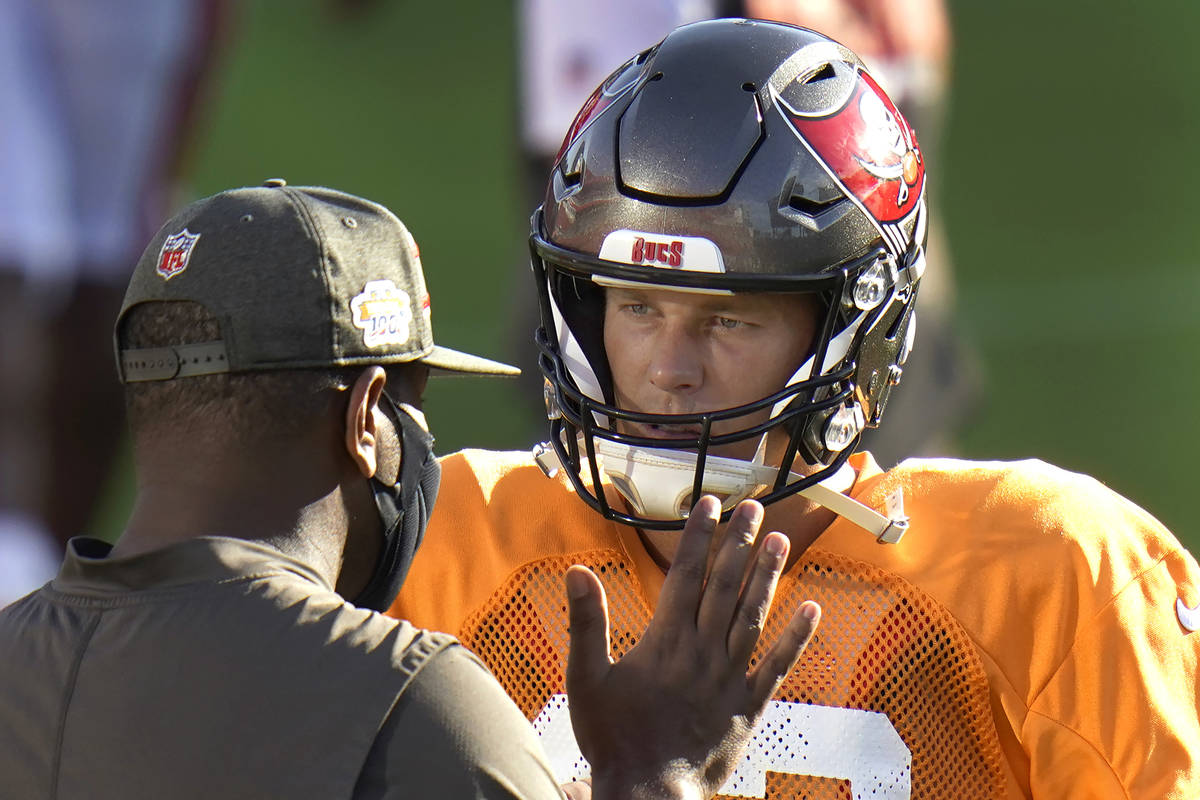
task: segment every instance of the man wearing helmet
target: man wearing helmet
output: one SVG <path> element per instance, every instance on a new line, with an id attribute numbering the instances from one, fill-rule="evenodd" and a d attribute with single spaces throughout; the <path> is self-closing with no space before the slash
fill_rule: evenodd
<path id="1" fill-rule="evenodd" d="M 765 506 L 765 524 L 790 536 L 793 556 L 778 591 L 785 609 L 810 596 L 823 604 L 825 619 L 799 670 L 780 687 L 741 766 L 723 787 L 724 795 L 749 797 L 1194 798 L 1200 787 L 1200 568 L 1174 537 L 1149 515 L 1092 480 L 1036 462 L 909 461 L 885 473 L 857 445 L 864 428 L 879 424 L 913 342 L 915 301 L 925 264 L 925 165 L 912 129 L 852 52 L 815 32 L 779 24 L 723 20 L 686 25 L 617 70 L 586 103 L 565 139 L 530 237 L 544 323 L 537 333 L 552 437 L 532 454 L 466 451 L 444 460 L 443 501 L 393 613 L 454 633 L 481 655 L 539 730 L 562 780 L 587 771 L 571 737 L 562 682 L 568 620 L 555 588 L 567 565 L 588 563 L 607 584 L 615 655 L 632 647 L 655 603 L 684 518 L 702 492 L 721 497 L 727 517 L 742 497 L 757 497 Z M 787 620 L 782 613 L 764 624 L 768 635 Z"/>

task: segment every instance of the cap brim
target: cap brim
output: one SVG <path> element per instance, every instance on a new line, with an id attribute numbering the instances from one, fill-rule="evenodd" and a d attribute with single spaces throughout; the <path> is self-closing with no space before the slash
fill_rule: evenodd
<path id="1" fill-rule="evenodd" d="M 433 369 L 448 373 L 474 375 L 513 377 L 520 375 L 520 369 L 514 366 L 435 345 L 431 352 L 417 361 Z"/>

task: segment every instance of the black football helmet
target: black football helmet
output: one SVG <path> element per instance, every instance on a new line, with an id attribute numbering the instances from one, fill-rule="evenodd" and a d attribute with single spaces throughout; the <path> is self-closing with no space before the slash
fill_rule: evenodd
<path id="1" fill-rule="evenodd" d="M 727 514 L 745 496 L 769 503 L 801 491 L 833 475 L 853 452 L 865 427 L 877 425 L 913 342 L 915 297 L 924 265 L 926 169 L 912 129 L 853 52 L 817 32 L 779 23 L 726 19 L 688 24 L 620 67 L 591 96 L 576 117 L 559 152 L 544 201 L 532 218 L 531 251 L 543 322 L 536 334 L 552 432 L 538 459 L 566 467 L 580 496 L 608 518 L 649 529 L 678 529 L 700 493 L 717 493 Z M 604 289 L 613 285 L 712 293 L 747 292 L 812 293 L 824 309 L 811 358 L 779 390 L 748 405 L 693 414 L 648 414 L 617 408 L 603 340 Z M 621 432 L 622 421 L 700 430 L 692 440 L 648 438 Z M 741 441 L 760 442 L 750 462 L 716 455 L 709 449 Z M 787 436 L 781 461 L 763 462 L 765 435 Z M 606 481 L 624 496 L 628 510 L 610 502 L 601 487 Z"/>

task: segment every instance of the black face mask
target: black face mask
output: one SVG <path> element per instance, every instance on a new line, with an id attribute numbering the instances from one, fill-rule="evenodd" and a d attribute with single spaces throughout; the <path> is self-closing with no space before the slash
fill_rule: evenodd
<path id="1" fill-rule="evenodd" d="M 400 474 L 396 484 L 386 484 L 373 477 L 369 479 L 383 528 L 384 544 L 375 572 L 365 588 L 353 602 L 359 607 L 382 612 L 390 607 L 398 593 L 421 541 L 437 495 L 442 469 L 433 452 L 434 438 L 405 410 L 399 407 L 384 393 L 381 400 L 390 408 L 390 416 L 396 423 L 401 440 L 402 456 Z"/>

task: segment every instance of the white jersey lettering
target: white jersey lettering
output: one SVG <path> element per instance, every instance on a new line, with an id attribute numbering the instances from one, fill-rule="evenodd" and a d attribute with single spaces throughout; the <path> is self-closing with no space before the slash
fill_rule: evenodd
<path id="1" fill-rule="evenodd" d="M 770 772 L 847 780 L 855 797 L 876 800 L 909 800 L 911 793 L 911 753 L 883 713 L 835 707 L 771 701 L 758 725 L 744 759 L 720 791 L 725 796 L 766 798 L 766 773 Z M 554 694 L 533 722 L 558 780 L 563 783 L 590 775 L 590 768 L 579 750 L 571 725 L 566 694 Z"/>

